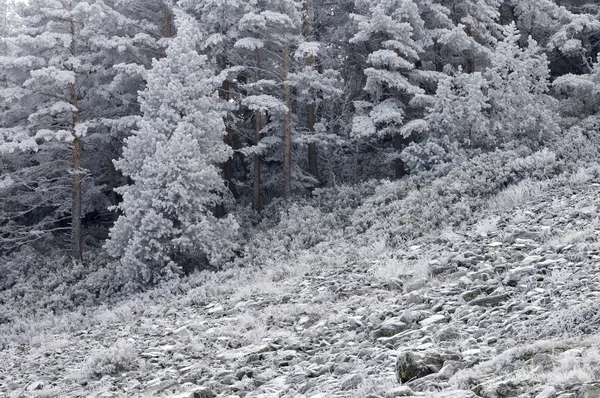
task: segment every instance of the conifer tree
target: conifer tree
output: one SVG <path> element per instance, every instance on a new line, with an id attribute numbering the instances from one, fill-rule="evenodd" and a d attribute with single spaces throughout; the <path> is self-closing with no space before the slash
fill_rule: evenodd
<path id="1" fill-rule="evenodd" d="M 124 15 L 116 3 L 106 2 L 32 0 L 20 9 L 20 27 L 7 41 L 12 50 L 10 55 L 2 58 L 0 75 L 6 76 L 5 88 L 0 91 L 4 123 L 0 132 L 0 152 L 4 154 L 6 170 L 3 188 L 5 222 L 0 223 L 9 248 L 13 248 L 69 229 L 71 233 L 71 253 L 74 259 L 81 259 L 83 247 L 83 232 L 82 217 L 89 212 L 105 212 L 108 201 L 97 173 L 100 157 L 107 164 L 105 145 L 115 131 L 129 129 L 133 122 L 129 117 L 137 112 L 133 94 L 139 89 L 144 68 L 143 60 L 157 48 L 156 39 L 145 32 L 150 24 Z"/>
<path id="2" fill-rule="evenodd" d="M 372 50 L 367 56 L 367 61 L 371 66 L 363 70 L 366 77 L 365 89 L 369 95 L 369 101 L 356 102 L 357 114 L 354 118 L 353 125 L 354 137 L 392 137 L 395 151 L 395 178 L 401 178 L 406 171 L 402 160 L 398 157 L 406 145 L 410 132 L 402 129 L 406 122 L 410 102 L 415 96 L 424 94 L 423 89 L 416 84 L 415 77 L 421 73 L 415 66 L 420 59 L 420 54 L 423 50 L 425 35 L 424 23 L 420 16 L 418 6 L 411 0 L 404 0 L 382 1 L 357 1 L 357 10 L 362 13 L 353 15 L 357 25 L 357 32 L 351 40 L 352 43 L 367 43 Z"/>
<path id="3" fill-rule="evenodd" d="M 231 148 L 222 141 L 226 132 L 217 92 L 220 82 L 215 77 L 215 66 L 209 64 L 206 56 L 199 54 L 197 49 L 202 39 L 198 35 L 201 30 L 193 18 L 179 11 L 175 20 L 177 35 L 169 41 L 165 58 L 154 61 L 152 67 L 147 73 L 147 88 L 140 95 L 141 108 L 144 114 L 137 131 L 126 141 L 122 159 L 116 162 L 117 168 L 133 182 L 119 189 L 124 198 L 119 207 L 122 213 L 111 231 L 107 247 L 111 254 L 120 258 L 124 275 L 133 287 L 144 286 L 175 275 L 192 266 L 205 254 L 211 264 L 218 265 L 229 258 L 235 245 L 236 224 L 232 217 L 217 219 L 212 210 L 226 199 L 228 192 L 218 167 L 232 155 Z"/>

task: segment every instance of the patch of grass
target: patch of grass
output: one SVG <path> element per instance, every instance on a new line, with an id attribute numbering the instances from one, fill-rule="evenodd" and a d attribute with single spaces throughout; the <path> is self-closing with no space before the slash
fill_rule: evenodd
<path id="1" fill-rule="evenodd" d="M 120 342 L 109 348 L 98 350 L 91 355 L 86 361 L 83 366 L 74 377 L 79 380 L 93 380 L 102 378 L 105 375 L 114 375 L 137 368 L 137 353 L 131 344 Z"/>
<path id="2" fill-rule="evenodd" d="M 500 211 L 506 211 L 525 204 L 541 196 L 547 189 L 549 185 L 549 181 L 536 181 L 528 178 L 506 188 L 494 196 L 489 202 L 489 208 Z"/>

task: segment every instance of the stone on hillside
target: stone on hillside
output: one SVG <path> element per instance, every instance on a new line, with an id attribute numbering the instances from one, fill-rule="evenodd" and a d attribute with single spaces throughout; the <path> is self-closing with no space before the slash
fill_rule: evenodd
<path id="1" fill-rule="evenodd" d="M 386 398 L 392 398 L 401 397 L 414 396 L 414 392 L 413 391 L 410 387 L 406 386 L 400 386 L 398 387 L 391 389 L 393 390 L 388 390 L 385 395 Z"/>
<path id="2" fill-rule="evenodd" d="M 36 381 L 27 386 L 26 390 L 28 391 L 32 391 L 41 390 L 44 386 L 44 382 L 42 381 Z"/>
<path id="3" fill-rule="evenodd" d="M 486 398 L 511 398 L 516 397 L 525 392 L 524 386 L 520 385 L 518 382 L 514 382 L 509 380 L 510 381 L 498 381 L 488 384 L 483 385 L 479 396 Z"/>
<path id="4" fill-rule="evenodd" d="M 425 327 L 433 324 L 446 323 L 447 321 L 446 317 L 444 315 L 440 314 L 436 314 L 429 317 L 419 322 L 422 327 Z"/>
<path id="5" fill-rule="evenodd" d="M 458 329 L 454 326 L 448 326 L 436 333 L 434 337 L 435 340 L 440 341 L 445 341 L 458 340 L 461 336 L 461 335 Z"/>
<path id="6" fill-rule="evenodd" d="M 443 367 L 443 359 L 438 355 L 421 353 L 417 352 L 407 351 L 399 354 L 397 359 L 395 368 L 397 380 L 402 383 L 406 383 L 412 380 L 424 377 L 430 374 L 436 373 Z"/>
<path id="7" fill-rule="evenodd" d="M 427 286 L 427 280 L 423 278 L 418 280 L 408 283 L 405 288 L 406 293 L 409 293 L 420 289 L 426 286 Z"/>
<path id="8" fill-rule="evenodd" d="M 508 294 L 499 294 L 497 295 L 492 295 L 484 297 L 476 298 L 468 302 L 469 305 L 474 306 L 492 307 L 500 305 L 510 298 Z"/>
<path id="9" fill-rule="evenodd" d="M 463 292 L 465 293 L 460 294 L 460 297 L 466 302 L 468 302 L 474 299 L 479 296 L 483 293 L 482 289 L 478 288 L 476 288 Z"/>
<path id="10" fill-rule="evenodd" d="M 449 391 L 436 393 L 435 396 L 437 398 L 476 398 L 477 396 L 476 394 L 471 391 L 467 390 L 456 390 L 452 391 Z"/>
<path id="11" fill-rule="evenodd" d="M 552 398 L 556 397 L 556 389 L 552 386 L 546 386 L 537 396 L 536 394 L 535 398 Z"/>
<path id="12" fill-rule="evenodd" d="M 446 274 L 450 274 L 456 272 L 458 269 L 457 265 L 453 263 L 438 263 L 440 262 L 432 263 L 430 261 L 429 268 L 429 272 L 430 272 L 432 276 L 438 276 Z"/>
<path id="13" fill-rule="evenodd" d="M 398 318 L 391 318 L 391 319 L 384 321 L 377 329 L 372 332 L 372 336 L 376 339 L 382 337 L 389 337 L 393 336 L 410 328 L 410 325 L 402 321 Z"/>
<path id="14" fill-rule="evenodd" d="M 531 255 L 526 257 L 520 262 L 525 266 L 527 266 L 536 263 L 538 263 L 543 260 L 543 257 L 538 255 Z"/>
<path id="15" fill-rule="evenodd" d="M 504 280 L 504 283 L 509 286 L 516 286 L 524 277 L 536 274 L 539 271 L 535 267 L 531 266 L 525 266 L 521 267 L 515 268 L 509 271 L 508 272 Z"/>
<path id="16" fill-rule="evenodd" d="M 357 388 L 363 381 L 363 377 L 357 374 L 354 374 L 343 379 L 343 380 L 340 387 L 342 391 L 346 391 Z"/>

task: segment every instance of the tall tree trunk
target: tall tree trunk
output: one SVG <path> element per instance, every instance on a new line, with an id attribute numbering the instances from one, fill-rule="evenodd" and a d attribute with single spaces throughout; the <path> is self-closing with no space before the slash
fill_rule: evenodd
<path id="1" fill-rule="evenodd" d="M 261 154 L 255 153 L 253 157 L 254 168 L 253 191 L 253 209 L 256 211 L 262 211 L 261 184 Z M 261 110 L 255 110 L 255 145 L 259 144 L 261 140 L 261 131 L 263 127 L 263 116 Z M 256 71 L 255 76 L 256 82 L 261 79 L 260 69 L 261 71 L 261 64 L 260 53 L 258 49 L 254 49 Z"/>
<path id="2" fill-rule="evenodd" d="M 230 157 L 222 166 L 223 176 L 228 188 L 236 200 L 238 196 L 237 189 L 233 180 L 233 157 Z M 232 126 L 232 119 L 230 115 L 226 115 L 224 120 L 226 127 L 226 134 L 223 141 L 229 146 L 233 148 L 233 144 L 235 132 Z M 231 97 L 230 84 L 229 79 L 222 82 L 220 93 L 221 98 L 226 101 L 230 101 Z M 226 57 L 224 57 L 221 66 L 224 71 L 229 66 Z"/>
<path id="3" fill-rule="evenodd" d="M 170 8 L 165 4 L 163 3 L 161 12 L 159 18 L 159 22 L 160 36 L 163 38 L 169 38 L 174 36 L 174 30 L 173 15 Z M 162 58 L 166 56 L 166 47 L 160 47 L 158 51 L 159 58 Z"/>
<path id="4" fill-rule="evenodd" d="M 253 209 L 256 211 L 262 211 L 261 192 L 261 158 L 260 154 L 256 153 L 254 155 L 254 170 L 253 193 Z M 255 110 L 255 145 L 259 145 L 261 138 L 261 132 L 263 124 L 262 119 L 262 112 L 259 110 Z"/>
<path id="5" fill-rule="evenodd" d="M 407 144 L 407 139 L 400 135 L 396 135 L 393 140 L 393 146 L 397 153 L 402 153 L 405 148 L 406 148 Z M 395 160 L 395 179 L 399 179 L 403 177 L 407 174 L 405 163 L 399 158 Z"/>
<path id="6" fill-rule="evenodd" d="M 284 45 L 283 64 L 283 96 L 284 102 L 287 107 L 287 110 L 284 115 L 284 199 L 288 202 L 291 198 L 291 91 L 288 79 L 290 70 L 290 46 L 289 41 L 287 38 Z"/>
<path id="7" fill-rule="evenodd" d="M 69 103 L 73 106 L 74 110 L 72 116 L 71 133 L 73 137 L 72 170 L 72 186 L 71 225 L 72 256 L 75 260 L 82 261 L 83 243 L 82 218 L 82 177 L 81 160 L 82 150 L 80 137 L 76 133 L 76 127 L 79 121 L 79 112 L 77 88 L 75 83 L 69 83 Z M 70 52 L 73 57 L 76 57 L 75 24 L 72 19 L 70 22 L 70 31 L 71 39 Z"/>
<path id="8" fill-rule="evenodd" d="M 109 154 L 107 159 L 108 165 L 108 173 L 109 187 L 110 201 L 112 206 L 117 206 L 118 202 L 117 194 L 115 190 L 117 186 L 116 180 L 117 178 L 117 172 L 114 165 L 113 161 L 114 155 L 114 148 L 111 140 L 108 145 L 109 145 Z M 116 222 L 118 218 L 118 213 L 115 211 L 111 211 L 111 218 L 113 222 Z"/>
<path id="9" fill-rule="evenodd" d="M 316 142 L 310 142 L 308 145 L 308 161 L 309 173 L 318 180 L 319 179 L 318 160 L 318 150 Z M 309 104 L 308 109 L 307 122 L 309 131 L 314 134 L 315 116 L 315 103 Z"/>
<path id="10" fill-rule="evenodd" d="M 434 57 L 435 57 L 434 61 L 436 72 L 438 72 L 442 73 L 444 69 L 444 64 L 442 58 L 442 47 L 440 43 L 436 39 L 434 42 Z"/>
<path id="11" fill-rule="evenodd" d="M 468 52 L 466 62 L 467 60 L 467 65 L 466 72 L 470 74 L 474 73 L 476 69 L 475 59 L 474 46 L 472 46 L 471 50 Z M 472 38 L 474 37 L 474 32 L 472 28 L 467 26 L 466 31 L 467 35 Z"/>
<path id="12" fill-rule="evenodd" d="M 318 151 L 316 142 L 310 142 L 308 145 L 308 163 L 309 173 L 318 180 L 319 176 L 318 169 Z M 310 37 L 311 33 L 311 28 L 309 16 L 309 5 L 308 0 L 305 0 L 303 4 L 304 13 L 303 18 L 303 36 L 307 41 Z M 307 110 L 307 126 L 312 135 L 314 133 L 314 128 L 316 117 L 316 106 L 314 102 L 308 105 Z M 306 61 L 306 66 L 313 66 L 313 57 L 309 56 Z"/>

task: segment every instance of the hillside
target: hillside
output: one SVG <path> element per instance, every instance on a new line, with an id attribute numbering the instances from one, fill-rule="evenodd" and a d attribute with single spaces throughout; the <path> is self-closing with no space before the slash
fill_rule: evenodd
<path id="1" fill-rule="evenodd" d="M 342 235 L 327 242 L 327 249 L 317 246 L 289 259 L 274 257 L 270 265 L 260 268 L 233 268 L 217 273 L 204 273 L 133 297 L 113 307 L 89 308 L 43 319 L 17 319 L 0 326 L 0 396 L 13 397 L 314 397 L 388 397 L 411 396 L 452 397 L 597 397 L 600 392 L 600 336 L 600 246 L 597 232 L 600 181 L 591 171 L 582 169 L 575 173 L 540 182 L 525 180 L 489 198 L 483 208 L 457 228 L 445 227 L 392 248 L 381 241 L 355 248 L 361 256 L 349 256 Z"/>

